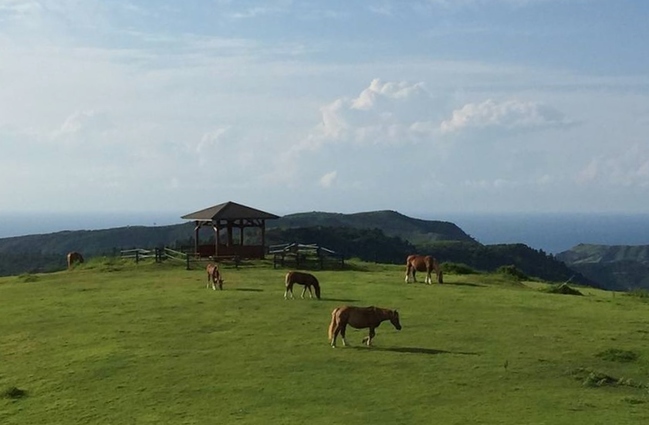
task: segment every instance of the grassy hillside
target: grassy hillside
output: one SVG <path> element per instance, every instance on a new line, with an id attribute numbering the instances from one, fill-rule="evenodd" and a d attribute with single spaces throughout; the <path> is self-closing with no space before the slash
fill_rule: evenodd
<path id="1" fill-rule="evenodd" d="M 407 424 L 542 424 L 644 423 L 649 419 L 647 377 L 649 362 L 647 303 L 641 298 L 581 288 L 585 297 L 541 293 L 539 284 L 524 284 L 499 275 L 447 275 L 444 285 L 404 284 L 402 267 L 355 263 L 352 270 L 317 273 L 323 288 L 323 300 L 283 300 L 283 273 L 262 262 L 224 270 L 225 290 L 206 290 L 203 270 L 186 271 L 168 264 L 126 263 L 116 260 L 95 259 L 71 271 L 0 278 L 0 356 L 0 424 L 148 423 L 169 424 L 239 423 L 244 424 L 293 423 L 328 424 L 402 423 Z M 403 328 L 399 333 L 386 323 L 379 328 L 373 349 L 359 346 L 365 331 L 348 330 L 351 347 L 331 349 L 325 336 L 331 309 L 342 304 L 373 305 L 400 309 Z"/>
<path id="2" fill-rule="evenodd" d="M 349 214 L 318 212 L 313 212 L 290 214 L 269 223 L 270 228 L 326 227 L 345 227 L 371 229 L 380 229 L 388 236 L 395 236 L 407 240 L 414 245 L 442 241 L 451 241 L 474 242 L 476 241 L 453 223 L 434 220 L 423 220 L 409 217 L 394 211 L 378 211 Z"/>
<path id="3" fill-rule="evenodd" d="M 564 262 L 574 270 L 579 272 L 590 279 L 601 283 L 602 287 L 617 290 L 628 290 L 636 288 L 649 289 L 649 245 L 626 246 L 622 245 L 607 245 L 581 244 L 569 250 L 558 254 L 557 259 Z"/>

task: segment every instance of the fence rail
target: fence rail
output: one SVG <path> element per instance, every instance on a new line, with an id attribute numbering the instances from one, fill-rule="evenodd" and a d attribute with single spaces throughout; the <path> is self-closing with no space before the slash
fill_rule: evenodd
<path id="1" fill-rule="evenodd" d="M 187 270 L 190 270 L 192 265 L 200 265 L 204 267 L 206 260 L 211 261 L 230 260 L 234 262 L 236 268 L 238 268 L 240 264 L 240 258 L 236 255 L 223 256 L 217 257 L 202 258 L 193 254 L 176 250 L 166 247 L 162 248 L 147 249 L 137 248 L 129 249 L 120 251 L 120 258 L 134 259 L 136 263 L 145 259 L 154 258 L 157 263 L 161 262 L 165 260 L 170 260 L 184 263 Z"/>

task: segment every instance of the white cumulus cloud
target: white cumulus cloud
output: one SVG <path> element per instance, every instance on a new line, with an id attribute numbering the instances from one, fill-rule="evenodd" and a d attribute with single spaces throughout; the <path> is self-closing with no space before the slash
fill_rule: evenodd
<path id="1" fill-rule="evenodd" d="M 499 102 L 489 99 L 481 103 L 469 103 L 458 109 L 454 110 L 451 117 L 440 124 L 441 133 L 451 133 L 469 129 L 500 128 L 510 130 L 536 129 L 569 125 L 569 123 L 558 110 L 539 103 L 510 100 Z"/>

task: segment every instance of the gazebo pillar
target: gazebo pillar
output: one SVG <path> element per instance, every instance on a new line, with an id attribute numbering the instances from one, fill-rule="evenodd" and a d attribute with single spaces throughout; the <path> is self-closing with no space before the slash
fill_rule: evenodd
<path id="1" fill-rule="evenodd" d="M 194 245 L 194 251 L 198 256 L 199 248 L 199 231 L 201 226 L 201 222 L 197 220 L 195 222 L 195 231 L 194 240 L 195 238 Z"/>
<path id="2" fill-rule="evenodd" d="M 216 225 L 213 221 L 213 228 L 215 232 L 215 257 L 218 257 L 219 255 L 219 245 L 220 241 L 219 236 L 219 227 L 217 222 Z"/>

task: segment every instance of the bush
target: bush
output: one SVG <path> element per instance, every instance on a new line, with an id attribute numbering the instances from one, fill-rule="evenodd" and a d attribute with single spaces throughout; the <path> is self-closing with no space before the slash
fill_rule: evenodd
<path id="1" fill-rule="evenodd" d="M 506 266 L 502 266 L 498 268 L 496 272 L 503 275 L 513 278 L 520 281 L 523 280 L 529 280 L 529 277 L 521 271 L 514 265 L 508 265 Z"/>
<path id="2" fill-rule="evenodd" d="M 444 273 L 447 273 L 459 275 L 463 275 L 478 274 L 474 269 L 467 265 L 462 263 L 448 263 L 446 262 L 442 264 L 442 269 Z"/>
<path id="3" fill-rule="evenodd" d="M 571 295 L 584 296 L 581 292 L 571 287 L 565 283 L 558 285 L 553 285 L 542 290 L 546 293 L 561 294 Z"/>
<path id="4" fill-rule="evenodd" d="M 30 283 L 36 282 L 39 280 L 39 276 L 29 273 L 24 273 L 20 275 L 19 274 L 18 279 L 23 282 Z"/>

